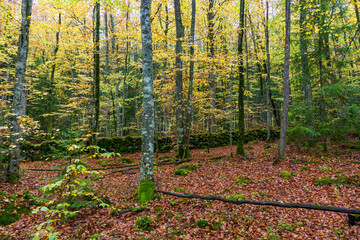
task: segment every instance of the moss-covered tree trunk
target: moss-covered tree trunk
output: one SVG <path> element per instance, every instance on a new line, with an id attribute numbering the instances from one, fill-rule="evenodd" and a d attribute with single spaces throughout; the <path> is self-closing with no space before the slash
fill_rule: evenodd
<path id="1" fill-rule="evenodd" d="M 24 134 L 21 128 L 19 123 L 21 119 L 26 113 L 26 96 L 24 84 L 25 84 L 25 79 L 26 65 L 28 53 L 29 39 L 29 33 L 31 18 L 32 0 L 22 0 L 21 9 L 22 17 L 18 47 L 16 67 L 14 86 L 13 94 L 12 111 L 13 116 L 11 128 L 11 136 L 10 155 L 8 163 L 7 174 L 7 179 L 12 182 L 17 182 L 20 177 L 19 171 L 20 153 L 20 143 L 24 136 Z"/>
<path id="2" fill-rule="evenodd" d="M 154 92 L 153 83 L 154 78 L 153 69 L 153 56 L 152 45 L 151 22 L 150 18 L 151 4 L 151 0 L 141 0 L 140 18 L 141 20 L 142 45 L 143 63 L 143 114 L 142 137 L 142 155 L 140 165 L 140 181 L 137 193 L 140 203 L 144 203 L 153 198 L 154 192 L 153 165 L 154 157 L 154 100 L 153 96 Z"/>
<path id="3" fill-rule="evenodd" d="M 240 3 L 240 23 L 239 27 L 238 46 L 238 68 L 239 90 L 238 100 L 239 120 L 239 137 L 237 143 L 237 149 L 236 154 L 239 155 L 245 156 L 244 145 L 244 141 L 245 135 L 244 131 L 245 125 L 244 116 L 245 118 L 244 111 L 244 78 L 244 74 L 243 51 L 243 43 L 244 29 L 245 23 L 244 25 L 245 17 L 244 19 L 245 4 L 245 0 L 241 0 Z"/>

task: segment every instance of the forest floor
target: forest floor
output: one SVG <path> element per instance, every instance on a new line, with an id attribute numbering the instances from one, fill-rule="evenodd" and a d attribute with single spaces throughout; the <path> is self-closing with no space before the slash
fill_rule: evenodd
<path id="1" fill-rule="evenodd" d="M 216 201 L 211 202 L 194 199 L 183 199 L 162 194 L 162 198 L 148 202 L 148 207 L 143 211 L 111 215 L 109 208 L 100 209 L 82 208 L 77 216 L 69 221 L 58 224 L 53 231 L 58 231 L 61 239 L 360 239 L 360 225 L 348 226 L 346 218 L 348 214 L 302 209 L 290 209 L 270 206 L 238 205 Z M 268 143 L 260 141 L 246 144 L 246 157 L 229 157 L 230 150 L 229 146 L 210 149 L 209 153 L 205 150 L 191 150 L 191 163 L 198 164 L 196 170 L 189 171 L 188 176 L 180 176 L 173 173 L 178 166 L 174 164 L 155 167 L 155 181 L 157 190 L 182 192 L 225 197 L 230 195 L 241 194 L 247 199 L 257 200 L 317 204 L 350 208 L 360 208 L 360 187 L 356 184 L 332 184 L 320 186 L 316 185 L 316 179 L 327 177 L 335 180 L 344 176 L 350 179 L 356 179 L 360 184 L 360 150 L 350 149 L 340 144 L 335 144 L 324 154 L 319 148 L 303 149 L 291 145 L 287 150 L 287 158 L 277 165 L 273 165 L 277 150 L 278 142 Z M 95 183 L 95 192 L 104 196 L 112 202 L 114 207 L 125 209 L 132 208 L 139 205 L 133 195 L 137 188 L 139 180 L 139 169 L 110 174 Z M 40 211 L 35 214 L 22 215 L 18 222 L 0 228 L 0 239 L 29 239 L 31 234 L 35 232 L 34 226 L 46 220 L 45 213 Z M 1 182 L 0 191 L 11 193 L 23 190 L 29 190 L 36 196 L 40 195 L 39 187 L 48 183 L 46 179 L 56 176 L 56 172 L 23 171 L 20 183 L 16 185 Z M 154 231 L 136 231 L 134 223 L 141 216 L 150 216 L 155 220 Z M 38 168 L 44 169 L 68 162 L 62 159 L 49 162 L 22 162 L 21 168 Z M 141 153 L 122 155 L 131 159 L 136 163 L 140 161 Z M 98 159 L 85 160 L 91 167 L 99 168 Z M 156 156 L 160 158 L 170 158 L 175 153 L 165 153 Z M 199 220 L 204 220 L 209 224 L 202 228 L 196 225 Z M 288 180 L 281 176 L 282 171 L 292 172 Z"/>

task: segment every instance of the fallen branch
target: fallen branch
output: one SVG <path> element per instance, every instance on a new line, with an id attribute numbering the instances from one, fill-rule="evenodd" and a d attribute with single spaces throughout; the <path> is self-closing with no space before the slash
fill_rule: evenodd
<path id="1" fill-rule="evenodd" d="M 132 212 L 134 213 L 143 211 L 147 208 L 146 207 L 143 207 L 139 208 L 129 209 L 113 212 L 112 215 L 118 214 L 122 214 Z"/>
<path id="2" fill-rule="evenodd" d="M 320 205 L 307 204 L 299 203 L 284 203 L 272 201 L 266 201 L 244 200 L 233 200 L 220 197 L 216 196 L 205 196 L 193 194 L 184 194 L 172 192 L 164 191 L 156 191 L 156 192 L 168 195 L 184 198 L 192 198 L 208 200 L 214 200 L 219 201 L 226 202 L 239 205 L 243 204 L 264 205 L 280 207 L 289 208 L 298 208 L 318 210 L 344 213 L 353 214 L 360 214 L 360 209 L 351 209 L 340 207 L 335 207 Z"/>

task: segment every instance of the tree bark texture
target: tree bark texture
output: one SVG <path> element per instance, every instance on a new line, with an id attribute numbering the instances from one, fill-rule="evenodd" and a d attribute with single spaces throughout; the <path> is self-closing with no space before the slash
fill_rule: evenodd
<path id="1" fill-rule="evenodd" d="M 25 82 L 26 65 L 28 53 L 29 41 L 29 32 L 31 20 L 32 0 L 22 0 L 21 7 L 21 12 L 22 16 L 19 40 L 18 43 L 18 47 L 15 76 L 13 95 L 12 110 L 13 116 L 11 128 L 11 136 L 10 155 L 8 163 L 7 172 L 7 179 L 13 182 L 17 182 L 20 178 L 19 170 L 20 154 L 20 143 L 24 135 L 24 134 L 19 124 L 19 122 L 26 113 L 26 91 L 24 86 Z"/>
<path id="2" fill-rule="evenodd" d="M 94 112 L 95 112 L 93 121 L 92 132 L 91 145 L 97 145 L 97 137 L 99 133 L 99 125 L 100 103 L 100 3 L 96 1 L 95 6 L 95 20 L 94 47 Z"/>
<path id="3" fill-rule="evenodd" d="M 290 10 L 291 0 L 285 0 L 285 13 L 286 11 L 285 20 L 285 43 L 284 72 L 284 82 L 283 86 L 284 90 L 283 109 L 283 113 L 281 121 L 280 142 L 278 161 L 284 158 L 285 156 L 286 138 L 288 118 L 289 104 L 289 97 L 290 93 L 289 78 L 290 55 L 290 39 L 291 17 L 291 12 Z"/>
<path id="4" fill-rule="evenodd" d="M 266 90 L 266 99 L 267 119 L 267 138 L 268 142 L 270 140 L 272 119 L 271 120 L 270 101 L 270 84 L 271 79 L 270 70 L 270 59 L 269 40 L 269 1 L 266 1 L 266 11 L 265 22 L 265 26 L 266 52 L 266 65 L 267 69 Z"/>
<path id="5" fill-rule="evenodd" d="M 177 140 L 177 157 L 182 158 L 187 157 L 187 152 L 185 148 L 184 129 L 185 111 L 184 107 L 183 92 L 183 72 L 182 67 L 183 63 L 181 57 L 183 49 L 182 44 L 184 37 L 184 27 L 182 23 L 181 11 L 180 0 L 174 0 L 175 17 L 176 29 L 176 45 L 175 49 L 176 57 L 176 68 L 175 79 L 176 87 L 175 91 L 176 109 L 176 118 Z"/>
<path id="6" fill-rule="evenodd" d="M 236 154 L 239 155 L 245 156 L 244 145 L 244 139 L 245 135 L 244 130 L 245 126 L 244 115 L 245 111 L 244 110 L 244 74 L 243 51 L 243 43 L 245 20 L 245 0 L 240 0 L 240 23 L 239 27 L 238 46 L 238 68 L 239 90 L 238 100 L 239 120 L 239 138 L 237 142 L 237 149 Z"/>
<path id="7" fill-rule="evenodd" d="M 154 79 L 153 68 L 153 55 L 152 44 L 151 23 L 150 16 L 151 4 L 151 0 L 141 0 L 140 18 L 141 22 L 142 45 L 143 65 L 143 113 L 142 136 L 142 153 L 140 165 L 140 181 L 145 181 L 149 180 L 153 181 L 154 148 L 154 98 L 153 96 L 154 92 L 153 83 Z"/>

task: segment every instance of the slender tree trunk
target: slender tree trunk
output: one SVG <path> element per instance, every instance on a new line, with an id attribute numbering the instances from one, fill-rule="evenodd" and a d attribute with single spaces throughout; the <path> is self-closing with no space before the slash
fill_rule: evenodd
<path id="1" fill-rule="evenodd" d="M 357 0 L 354 0 L 353 2 L 354 4 L 356 17 L 357 19 L 357 30 L 359 45 L 360 43 L 360 16 L 358 6 Z"/>
<path id="2" fill-rule="evenodd" d="M 291 4 L 291 0 L 285 0 L 285 9 L 286 13 L 285 18 L 285 46 L 284 69 L 284 86 L 283 113 L 281 122 L 280 143 L 279 150 L 279 154 L 278 159 L 274 162 L 278 163 L 280 160 L 285 158 L 286 136 L 288 119 L 289 103 L 290 88 L 289 83 L 289 77 L 290 55 L 290 40 L 291 18 L 291 13 L 290 8 Z"/>
<path id="3" fill-rule="evenodd" d="M 308 58 L 307 47 L 308 43 L 306 33 L 307 35 L 306 26 L 306 17 L 307 13 L 306 4 L 306 0 L 300 0 L 300 4 L 299 2 L 300 8 L 300 47 L 301 56 L 302 78 L 302 83 L 304 87 L 304 95 L 307 106 L 310 106 L 312 97 L 310 78 L 310 75 L 308 63 Z"/>
<path id="4" fill-rule="evenodd" d="M 245 0 L 240 0 L 240 22 L 239 26 L 238 47 L 238 66 L 239 90 L 238 103 L 239 115 L 239 138 L 237 142 L 237 149 L 236 154 L 239 155 L 245 156 L 244 145 L 244 140 L 245 136 L 244 129 L 244 76 L 243 50 L 243 46 L 244 28 L 245 24 L 244 23 L 245 20 L 244 16 L 245 8 Z"/>
<path id="5" fill-rule="evenodd" d="M 128 67 L 130 58 L 129 57 L 130 41 L 129 43 L 128 38 L 127 36 L 126 46 L 125 57 L 124 76 L 122 94 L 123 101 L 122 106 L 122 111 L 121 130 L 121 136 L 124 136 L 125 116 L 125 111 L 126 93 L 126 83 L 128 72 Z M 129 26 L 130 17 L 129 10 L 127 10 L 126 15 L 126 31 L 128 31 L 128 24 Z M 130 9 L 130 0 L 128 3 L 128 9 Z"/>
<path id="6" fill-rule="evenodd" d="M 266 52 L 266 65 L 267 69 L 266 90 L 266 98 L 267 118 L 267 141 L 269 141 L 271 136 L 271 129 L 272 121 L 270 107 L 270 87 L 271 83 L 270 64 L 270 59 L 269 40 L 269 1 L 267 0 L 266 3 L 266 11 L 265 22 L 265 26 Z"/>
<path id="7" fill-rule="evenodd" d="M 95 113 L 93 121 L 91 145 L 97 145 L 97 136 L 99 133 L 99 126 L 100 104 L 100 3 L 96 1 L 95 8 L 95 24 L 94 45 L 94 111 Z"/>
<path id="8" fill-rule="evenodd" d="M 176 71 L 175 76 L 176 88 L 175 92 L 176 104 L 176 117 L 177 139 L 177 157 L 184 158 L 188 157 L 189 153 L 188 149 L 185 149 L 184 128 L 184 111 L 183 92 L 183 80 L 182 61 L 181 57 L 183 49 L 182 44 L 184 37 L 184 28 L 182 22 L 181 13 L 180 0 L 174 0 L 175 17 L 176 27 L 176 49 L 175 47 L 176 55 Z"/>
<path id="9" fill-rule="evenodd" d="M 191 23 L 190 42 L 191 40 L 190 53 L 190 59 L 189 80 L 189 91 L 187 105 L 186 123 L 185 140 L 185 151 L 189 153 L 187 157 L 190 157 L 190 152 L 189 148 L 190 142 L 190 135 L 192 112 L 192 100 L 193 90 L 194 68 L 194 63 L 195 63 L 193 59 L 194 58 L 194 54 L 195 32 L 196 10 L 196 0 L 192 0 L 192 6 Z"/>
<path id="10" fill-rule="evenodd" d="M 29 33 L 31 18 L 32 4 L 32 0 L 22 0 L 21 7 L 21 11 L 22 17 L 18 47 L 15 76 L 14 86 L 13 93 L 12 112 L 13 116 L 11 128 L 11 136 L 10 155 L 8 163 L 7 172 L 7 179 L 15 184 L 20 178 L 19 168 L 20 156 L 20 143 L 23 139 L 24 133 L 20 125 L 21 118 L 25 116 L 26 112 L 26 91 L 24 86 L 25 82 L 26 65 L 28 53 L 29 41 Z"/>
<path id="11" fill-rule="evenodd" d="M 249 94 L 250 90 L 249 71 L 248 56 L 249 52 L 248 54 L 247 34 L 247 30 L 245 27 L 244 39 L 245 37 L 245 45 L 246 63 L 246 90 Z M 250 96 L 248 93 L 246 96 L 246 104 L 247 108 L 246 113 L 246 124 L 245 126 L 246 130 L 249 130 L 250 126 Z M 246 16 L 245 18 L 245 26 L 246 24 Z M 232 89 L 231 90 L 232 92 Z"/>
<path id="12" fill-rule="evenodd" d="M 214 30 L 215 22 L 214 4 L 214 0 L 209 0 L 209 4 L 207 17 L 208 23 L 208 28 L 209 50 L 210 66 L 209 77 L 209 82 L 211 93 L 211 103 L 210 124 L 210 132 L 214 132 L 215 130 L 215 120 L 216 98 L 216 86 L 214 70 L 215 45 L 215 34 Z"/>
<path id="13" fill-rule="evenodd" d="M 165 27 L 164 32 L 165 38 L 164 45 L 164 49 L 167 54 L 168 51 L 168 41 L 169 23 L 170 25 L 169 16 L 169 12 L 168 7 L 169 6 L 165 5 L 165 14 L 166 12 L 165 21 Z M 166 100 L 164 100 L 163 104 L 164 128 L 165 136 L 168 136 L 169 134 L 168 123 L 168 109 Z M 164 59 L 163 68 L 163 76 L 162 76 L 164 84 L 167 80 L 167 74 L 166 76 L 168 62 L 168 58 L 167 57 Z"/>
<path id="14" fill-rule="evenodd" d="M 142 153 L 140 165 L 140 181 L 137 193 L 139 197 L 140 203 L 144 203 L 153 198 L 155 188 L 153 175 L 154 153 L 154 126 L 155 122 L 154 115 L 154 100 L 153 96 L 154 92 L 153 83 L 154 79 L 153 66 L 153 57 L 152 44 L 151 23 L 150 15 L 151 7 L 151 0 L 141 0 L 140 17 L 141 22 L 142 44 L 143 66 L 143 113 L 142 136 Z"/>
<path id="15" fill-rule="evenodd" d="M 110 123 L 111 118 L 110 109 L 111 105 L 110 88 L 108 88 L 110 86 L 110 82 L 108 76 L 110 75 L 109 56 L 109 47 L 108 20 L 108 13 L 106 9 L 104 14 L 105 34 L 105 71 L 106 73 L 104 77 L 105 78 L 104 81 L 107 86 L 108 89 L 107 98 L 107 104 L 106 106 L 108 119 L 107 117 L 106 122 L 106 136 L 109 137 L 110 135 L 111 128 Z"/>

